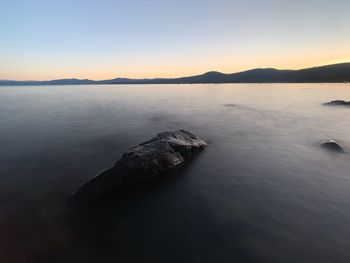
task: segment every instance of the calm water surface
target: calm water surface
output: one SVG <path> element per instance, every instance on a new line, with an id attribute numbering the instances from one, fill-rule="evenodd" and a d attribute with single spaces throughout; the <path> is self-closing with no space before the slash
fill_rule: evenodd
<path id="1" fill-rule="evenodd" d="M 126 85 L 0 87 L 0 262 L 229 262 L 350 262 L 350 154 L 334 154 L 319 148 L 319 143 L 327 139 L 337 139 L 350 153 L 350 107 L 323 107 L 322 103 L 335 99 L 350 100 L 350 84 L 229 84 L 221 85 Z M 176 176 L 150 190 L 113 201 L 99 209 L 66 220 L 64 203 L 70 193 L 102 169 L 109 167 L 130 146 L 143 142 L 162 130 L 188 129 L 209 142 L 209 146 Z"/>

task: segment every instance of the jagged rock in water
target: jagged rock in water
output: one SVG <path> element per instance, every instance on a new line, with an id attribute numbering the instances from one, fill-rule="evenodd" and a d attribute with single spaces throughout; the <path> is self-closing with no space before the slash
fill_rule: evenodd
<path id="1" fill-rule="evenodd" d="M 342 145 L 338 142 L 334 140 L 328 140 L 324 142 L 320 145 L 321 147 L 331 151 L 337 152 L 344 153 L 345 151 Z"/>
<path id="2" fill-rule="evenodd" d="M 325 103 L 324 104 L 324 105 L 331 106 L 350 106 L 350 101 L 338 100 L 333 100 L 333 101 Z"/>
<path id="3" fill-rule="evenodd" d="M 154 138 L 139 145 L 132 147 L 124 153 L 120 159 L 116 161 L 113 167 L 102 172 L 94 177 L 82 186 L 68 199 L 67 204 L 70 207 L 82 207 L 87 205 L 99 197 L 111 191 L 116 191 L 121 188 L 141 184 L 163 175 L 180 166 L 184 165 L 187 160 L 196 152 L 203 149 L 208 144 L 195 135 L 188 131 L 183 130 L 179 130 L 174 132 L 165 132 L 157 134 Z"/>

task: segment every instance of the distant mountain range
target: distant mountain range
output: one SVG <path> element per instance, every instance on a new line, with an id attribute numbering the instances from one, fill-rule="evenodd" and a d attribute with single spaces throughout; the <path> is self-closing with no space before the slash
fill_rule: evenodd
<path id="1" fill-rule="evenodd" d="M 118 78 L 107 80 L 96 81 L 87 79 L 62 79 L 46 81 L 24 81 L 0 80 L 0 85 L 64 85 L 109 84 L 179 84 L 212 83 L 325 83 L 350 82 L 350 63 L 343 63 L 339 64 L 335 64 L 298 70 L 279 70 L 272 68 L 259 68 L 232 74 L 226 74 L 219 72 L 213 71 L 200 75 L 176 78 L 135 79 L 123 78 Z"/>

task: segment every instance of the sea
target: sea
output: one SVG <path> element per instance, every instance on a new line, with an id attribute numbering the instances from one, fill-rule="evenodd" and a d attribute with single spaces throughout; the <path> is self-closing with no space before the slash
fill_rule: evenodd
<path id="1" fill-rule="evenodd" d="M 0 86 L 0 263 L 34 262 L 191 262 L 195 263 L 228 262 L 341 263 L 350 262 L 350 107 L 322 105 L 335 99 L 350 100 L 350 84 L 195 84 L 191 85 L 85 85 L 63 86 Z M 117 197 L 91 210 L 67 215 L 66 200 L 79 187 L 102 170 L 112 166 L 128 148 L 148 140 L 161 131 L 188 130 L 208 142 L 208 147 L 177 172 L 146 190 Z M 338 141 L 344 148 L 345 153 L 334 152 L 320 147 L 321 143 L 330 139 Z"/>

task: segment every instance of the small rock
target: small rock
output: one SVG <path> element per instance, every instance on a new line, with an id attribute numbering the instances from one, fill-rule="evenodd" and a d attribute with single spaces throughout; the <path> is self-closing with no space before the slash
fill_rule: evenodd
<path id="1" fill-rule="evenodd" d="M 333 106 L 350 106 L 350 101 L 338 100 L 333 100 L 333 101 L 325 103 L 324 104 L 324 105 Z"/>
<path id="2" fill-rule="evenodd" d="M 122 155 L 120 159 L 116 161 L 113 167 L 102 172 L 94 177 L 82 186 L 68 199 L 67 204 L 70 207 L 82 207 L 87 205 L 99 197 L 111 191 L 115 191 L 121 188 L 141 184 L 148 181 L 152 181 L 154 178 L 159 177 L 172 170 L 180 166 L 184 165 L 187 160 L 195 153 L 203 149 L 208 144 L 195 135 L 188 131 L 183 130 L 179 130 L 174 132 L 166 132 L 160 133 L 150 140 L 136 146 L 132 147 Z"/>
<path id="3" fill-rule="evenodd" d="M 323 149 L 324 148 L 331 151 L 344 153 L 345 151 L 342 145 L 338 142 L 334 140 L 329 140 L 324 142 L 320 145 Z"/>

